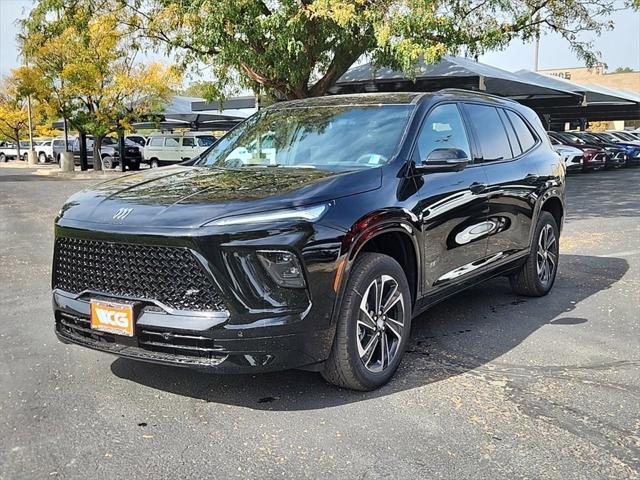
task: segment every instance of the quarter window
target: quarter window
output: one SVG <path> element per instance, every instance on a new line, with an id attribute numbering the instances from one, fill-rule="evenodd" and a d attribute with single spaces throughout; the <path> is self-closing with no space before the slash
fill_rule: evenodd
<path id="1" fill-rule="evenodd" d="M 508 117 L 512 124 L 520 143 L 523 152 L 525 152 L 532 148 L 535 144 L 536 140 L 531 131 L 524 121 L 520 116 L 515 113 L 511 111 L 506 111 Z"/>
<path id="2" fill-rule="evenodd" d="M 154 137 L 156 138 L 151 138 L 149 142 L 149 146 L 162 147 L 163 145 L 164 139 L 161 137 Z"/>
<path id="3" fill-rule="evenodd" d="M 421 128 L 417 143 L 417 151 L 418 157 L 421 161 L 425 161 L 433 150 L 445 148 L 453 148 L 461 150 L 466 153 L 467 158 L 471 158 L 469 144 L 462 119 L 458 107 L 454 104 L 444 104 L 436 107 L 429 113 Z"/>
<path id="4" fill-rule="evenodd" d="M 513 158 L 509 142 L 505 128 L 496 108 L 491 106 L 472 104 L 468 104 L 466 107 L 478 141 L 483 162 L 496 161 Z"/>

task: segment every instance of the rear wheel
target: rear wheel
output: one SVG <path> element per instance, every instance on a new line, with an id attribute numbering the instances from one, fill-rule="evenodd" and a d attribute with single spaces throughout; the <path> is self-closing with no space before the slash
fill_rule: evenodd
<path id="1" fill-rule="evenodd" d="M 339 313 L 338 322 L 331 353 L 322 374 L 327 381 L 339 386 L 356 390 L 372 390 L 385 384 L 392 377 L 401 361 L 410 334 L 411 320 L 411 297 L 407 279 L 401 266 L 392 258 L 386 255 L 366 252 L 358 257 L 352 269 Z"/>
<path id="2" fill-rule="evenodd" d="M 534 235 L 534 243 L 531 247 L 531 251 L 522 269 L 510 277 L 511 286 L 515 293 L 527 296 L 544 296 L 551 290 L 557 274 L 559 255 L 559 230 L 554 217 L 548 211 L 542 211 L 539 218 Z"/>

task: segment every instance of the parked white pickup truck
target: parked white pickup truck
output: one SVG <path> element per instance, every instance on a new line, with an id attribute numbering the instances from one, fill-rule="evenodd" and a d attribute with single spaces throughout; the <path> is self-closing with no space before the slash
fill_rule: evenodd
<path id="1" fill-rule="evenodd" d="M 4 141 L 0 141 L 0 162 L 5 162 L 9 160 L 18 158 L 18 151 L 17 146 L 13 143 Z M 27 152 L 29 148 L 29 142 L 21 141 L 20 144 L 20 151 L 21 159 L 27 161 Z"/>

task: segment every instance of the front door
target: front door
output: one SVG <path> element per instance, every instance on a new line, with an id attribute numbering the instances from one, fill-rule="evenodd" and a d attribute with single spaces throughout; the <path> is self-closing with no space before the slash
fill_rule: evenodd
<path id="1" fill-rule="evenodd" d="M 459 107 L 454 103 L 439 104 L 428 113 L 421 127 L 413 157 L 416 162 L 428 162 L 427 158 L 433 150 L 443 148 L 455 148 L 465 152 L 470 161 L 464 170 L 457 172 L 426 173 L 417 178 L 420 200 L 418 211 L 421 219 L 424 238 L 424 286 L 426 294 L 432 294 L 448 286 L 464 282 L 472 277 L 481 266 L 486 255 L 487 243 L 487 222 L 488 204 L 485 194 L 487 181 L 483 166 L 474 164 L 469 138 Z"/>

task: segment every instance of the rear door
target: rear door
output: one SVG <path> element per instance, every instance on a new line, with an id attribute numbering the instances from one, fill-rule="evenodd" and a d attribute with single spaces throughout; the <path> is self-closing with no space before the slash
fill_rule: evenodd
<path id="1" fill-rule="evenodd" d="M 198 151 L 196 147 L 196 137 L 183 137 L 182 140 L 181 155 L 181 159 L 185 160 L 190 159 L 197 155 Z"/>
<path id="2" fill-rule="evenodd" d="M 172 162 L 178 162 L 182 160 L 181 155 L 182 154 L 181 139 L 178 137 L 165 137 L 165 140 L 161 159 L 165 161 Z"/>
<path id="3" fill-rule="evenodd" d="M 489 208 L 488 221 L 491 226 L 488 239 L 487 254 L 491 261 L 500 263 L 505 262 L 527 251 L 529 247 L 531 231 L 537 196 L 536 190 L 545 182 L 539 176 L 538 165 L 545 150 L 536 148 L 542 143 L 525 120 L 513 110 L 484 104 L 465 104 L 465 110 L 473 129 L 480 156 L 479 160 L 485 168 L 488 181 L 487 193 Z"/>
<path id="4" fill-rule="evenodd" d="M 464 151 L 471 162 L 464 170 L 457 172 L 429 172 L 416 178 L 420 198 L 419 207 L 424 238 L 424 286 L 427 294 L 433 294 L 449 286 L 469 281 L 483 265 L 487 247 L 486 228 L 488 205 L 484 191 L 487 181 L 483 166 L 474 164 L 470 138 L 459 107 L 456 103 L 444 103 L 433 107 L 423 121 L 413 154 L 413 159 L 416 163 L 425 161 L 433 150 L 443 148 L 456 148 Z"/>

